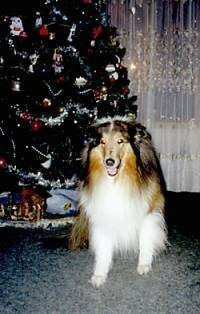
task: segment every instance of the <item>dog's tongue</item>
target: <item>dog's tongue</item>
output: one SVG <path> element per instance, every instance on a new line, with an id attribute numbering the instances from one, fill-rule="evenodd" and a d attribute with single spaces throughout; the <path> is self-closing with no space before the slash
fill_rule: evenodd
<path id="1" fill-rule="evenodd" d="M 113 176 L 115 176 L 117 174 L 118 170 L 118 168 L 116 167 L 108 167 L 107 170 L 108 175 Z"/>

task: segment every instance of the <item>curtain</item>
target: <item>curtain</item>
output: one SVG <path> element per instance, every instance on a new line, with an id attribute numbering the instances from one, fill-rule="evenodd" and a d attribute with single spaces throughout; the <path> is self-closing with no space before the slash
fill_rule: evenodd
<path id="1" fill-rule="evenodd" d="M 137 95 L 138 114 L 137 119 L 147 127 L 152 136 L 153 141 L 158 153 L 168 190 L 179 192 L 181 191 L 200 192 L 200 0 L 131 0 L 127 1 L 117 0 L 109 0 L 107 5 L 112 25 L 117 27 L 120 44 L 127 49 L 122 63 L 128 69 L 130 84 L 130 93 Z"/>

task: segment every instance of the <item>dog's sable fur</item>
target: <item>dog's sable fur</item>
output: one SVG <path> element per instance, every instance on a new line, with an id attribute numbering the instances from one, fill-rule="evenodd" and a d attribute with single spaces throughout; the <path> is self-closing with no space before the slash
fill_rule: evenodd
<path id="1" fill-rule="evenodd" d="M 90 140 L 82 155 L 83 169 L 83 184 L 81 189 L 80 208 L 80 214 L 72 228 L 69 244 L 71 249 L 86 246 L 89 240 L 89 245 L 93 251 L 95 256 L 94 272 L 91 281 L 94 286 L 99 286 L 104 283 L 111 267 L 113 254 L 117 251 L 124 252 L 135 251 L 139 256 L 137 272 L 141 274 L 147 273 L 151 269 L 153 258 L 157 253 L 164 249 L 167 242 L 167 232 L 164 218 L 165 194 L 165 185 L 160 166 L 156 153 L 152 144 L 151 137 L 144 126 L 128 119 L 119 117 L 99 120 L 92 127 L 92 135 Z"/>

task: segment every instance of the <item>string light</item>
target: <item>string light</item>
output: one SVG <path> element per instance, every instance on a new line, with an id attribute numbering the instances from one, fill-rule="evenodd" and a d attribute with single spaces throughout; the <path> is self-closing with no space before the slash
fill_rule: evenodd
<path id="1" fill-rule="evenodd" d="M 130 10 L 133 16 L 134 14 L 135 16 L 136 11 L 135 7 L 131 7 Z"/>
<path id="2" fill-rule="evenodd" d="M 135 70 L 136 69 L 136 65 L 133 63 L 131 63 L 130 66 L 130 70 Z"/>

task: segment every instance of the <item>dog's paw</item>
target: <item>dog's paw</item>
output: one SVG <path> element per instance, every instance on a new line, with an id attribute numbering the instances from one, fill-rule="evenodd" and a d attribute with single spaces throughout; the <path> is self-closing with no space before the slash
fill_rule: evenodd
<path id="1" fill-rule="evenodd" d="M 139 266 L 138 264 L 137 271 L 140 275 L 147 274 L 151 269 L 151 265 L 149 264 L 140 264 Z"/>
<path id="2" fill-rule="evenodd" d="M 97 288 L 104 284 L 106 280 L 106 276 L 100 275 L 93 275 L 90 280 L 89 282 L 95 287 Z"/>

